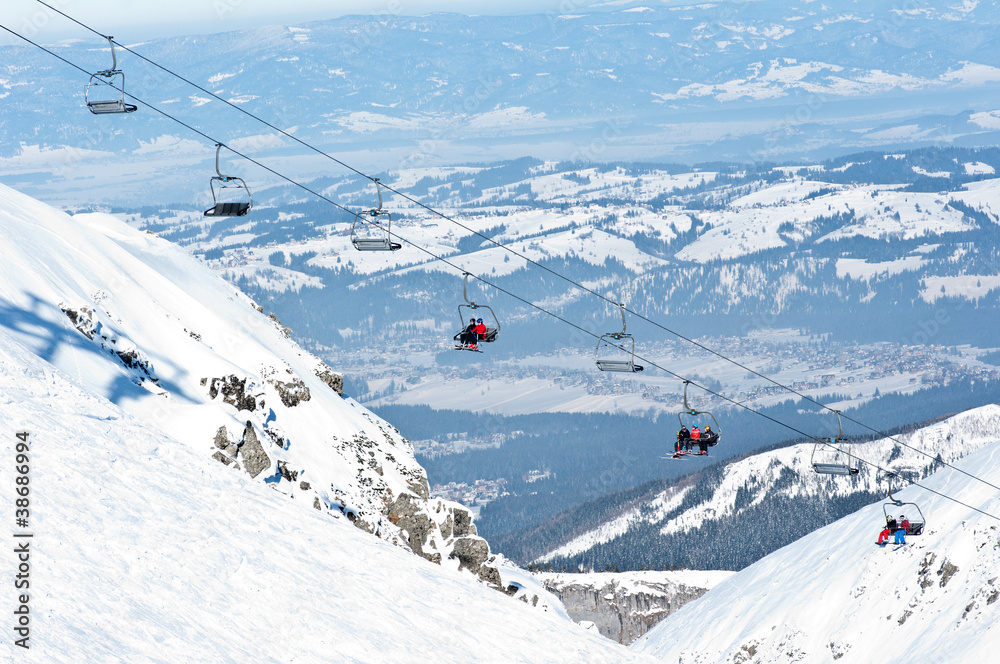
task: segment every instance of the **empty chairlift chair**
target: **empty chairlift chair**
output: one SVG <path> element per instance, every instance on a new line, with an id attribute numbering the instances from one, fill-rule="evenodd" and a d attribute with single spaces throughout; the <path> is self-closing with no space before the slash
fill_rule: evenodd
<path id="1" fill-rule="evenodd" d="M 94 73 L 91 77 L 85 92 L 85 101 L 88 108 L 92 113 L 99 115 L 129 113 L 137 110 L 137 106 L 125 102 L 125 80 L 124 73 L 117 69 L 117 60 L 114 46 L 113 37 L 108 36 L 113 61 L 112 68 Z"/>
<path id="2" fill-rule="evenodd" d="M 225 217 L 246 216 L 252 207 L 253 200 L 249 189 L 242 178 L 221 175 L 219 163 L 221 149 L 223 144 L 217 143 L 216 168 L 217 176 L 211 177 L 210 184 L 214 206 L 204 211 L 204 217 Z M 225 190 L 233 190 L 242 191 L 244 200 L 226 201 L 218 200 Z"/>
<path id="3" fill-rule="evenodd" d="M 357 251 L 395 251 L 401 249 L 402 245 L 391 241 L 391 214 L 387 211 L 382 209 L 382 201 L 379 181 L 376 177 L 375 181 L 378 198 L 378 208 L 359 212 L 355 217 L 351 230 L 351 242 Z"/>
<path id="4" fill-rule="evenodd" d="M 623 304 L 618 304 L 622 319 L 623 327 L 622 331 L 604 334 L 598 340 L 595 350 L 595 364 L 601 371 L 616 372 L 628 372 L 633 373 L 643 371 L 643 366 L 635 364 L 635 341 L 632 335 L 626 333 L 626 324 Z"/>
<path id="5" fill-rule="evenodd" d="M 838 436 L 827 442 L 815 442 L 811 457 L 811 464 L 815 472 L 820 474 L 846 476 L 857 475 L 860 471 L 860 460 L 851 454 L 851 445 L 842 446 L 843 435 L 839 411 L 834 411 L 838 420 Z"/>

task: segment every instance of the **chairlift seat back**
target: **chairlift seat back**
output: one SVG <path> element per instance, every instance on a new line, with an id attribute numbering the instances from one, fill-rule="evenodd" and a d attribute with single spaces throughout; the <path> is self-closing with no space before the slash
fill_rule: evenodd
<path id="1" fill-rule="evenodd" d="M 822 474 L 846 476 L 858 474 L 859 470 L 860 469 L 843 464 L 825 463 L 819 463 L 815 462 L 812 464 L 815 473 Z"/>
<path id="2" fill-rule="evenodd" d="M 121 100 L 115 99 L 113 100 L 88 101 L 87 104 L 89 110 L 94 114 L 111 114 L 130 113 L 137 110 L 137 106 L 125 103 Z"/>
<path id="3" fill-rule="evenodd" d="M 643 371 L 644 367 L 640 365 L 636 365 L 630 360 L 613 360 L 599 359 L 595 361 L 597 366 L 601 371 L 618 372 L 639 372 Z"/>
<path id="4" fill-rule="evenodd" d="M 210 208 L 204 212 L 204 216 L 220 217 L 246 216 L 251 208 L 251 204 L 246 202 L 228 202 L 226 203 L 218 203 L 212 208 Z"/>
<path id="5" fill-rule="evenodd" d="M 402 245 L 398 243 L 391 242 L 388 237 L 354 237 L 351 242 L 358 251 L 395 251 L 401 249 Z"/>

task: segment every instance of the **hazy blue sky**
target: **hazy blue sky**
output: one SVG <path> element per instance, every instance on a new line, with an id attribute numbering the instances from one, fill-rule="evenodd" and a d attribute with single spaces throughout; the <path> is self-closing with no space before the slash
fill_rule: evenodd
<path id="1" fill-rule="evenodd" d="M 473 14 L 500 14 L 557 11 L 561 13 L 597 4 L 614 5 L 622 1 L 603 2 L 596 0 L 407 0 L 231 0 L 45 0 L 51 5 L 104 32 L 126 41 L 184 34 L 224 31 L 262 25 L 327 19 L 350 14 L 369 14 L 422 15 L 430 12 L 449 11 Z M 35 34 L 49 40 L 84 35 L 69 22 L 33 0 L 0 0 L 0 23 L 25 35 Z"/>

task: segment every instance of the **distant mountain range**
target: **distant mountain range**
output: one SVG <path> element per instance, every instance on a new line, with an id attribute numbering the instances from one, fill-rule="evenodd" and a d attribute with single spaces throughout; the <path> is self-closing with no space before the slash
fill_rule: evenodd
<path id="1" fill-rule="evenodd" d="M 168 207 L 120 208 L 144 228 L 186 245 L 260 301 L 267 301 L 299 335 L 329 349 L 371 348 L 382 344 L 439 348 L 461 325 L 455 305 L 463 303 L 460 273 L 436 257 L 597 331 L 621 326 L 610 307 L 524 260 L 534 260 L 690 337 L 705 334 L 743 336 L 752 329 L 790 327 L 852 341 L 888 341 L 905 345 L 970 343 L 991 348 L 1000 286 L 1000 261 L 994 248 L 1000 239 L 1000 149 L 947 149 L 861 153 L 802 167 L 713 164 L 702 166 L 612 164 L 601 167 L 529 160 L 445 169 L 412 169 L 387 173 L 386 182 L 407 196 L 449 216 L 445 219 L 399 196 L 384 192 L 384 206 L 394 214 L 393 231 L 405 245 L 399 252 L 356 252 L 350 245 L 351 216 L 305 198 L 291 185 L 256 192 L 261 205 L 245 218 L 204 220 L 199 212 Z M 473 278 L 468 297 L 493 305 L 505 324 L 494 355 L 526 354 L 560 347 L 569 329 L 553 335 L 548 317 Z M 316 181 L 315 186 L 358 210 L 376 205 L 373 185 L 357 179 Z M 628 323 L 641 342 L 672 338 L 633 318 Z"/>
<path id="2" fill-rule="evenodd" d="M 557 9 L 528 16 L 396 15 L 390 11 L 299 25 L 133 43 L 123 34 L 121 42 L 236 105 L 368 171 L 536 156 L 548 160 L 766 161 L 776 159 L 822 158 L 857 150 L 997 144 L 1000 108 L 995 99 L 1000 76 L 999 9 L 994 3 L 941 0 L 912 7 L 887 3 L 792 3 L 766 0 L 652 7 L 629 3 L 600 8 Z M 93 118 L 82 105 L 87 75 L 26 44 L 0 47 L 5 65 L 0 66 L 0 178 L 47 200 L 73 200 L 73 192 L 107 203 L 170 202 L 202 194 L 204 175 L 211 174 L 211 143 L 147 107 L 125 118 Z M 118 52 L 128 92 L 218 140 L 278 164 L 292 176 L 344 175 L 342 168 L 318 158 L 211 97 L 126 52 Z M 91 73 L 111 66 L 110 52 L 98 37 L 81 29 L 79 39 L 53 46 L 56 53 Z M 273 175 L 242 164 L 256 186 L 275 182 Z"/>

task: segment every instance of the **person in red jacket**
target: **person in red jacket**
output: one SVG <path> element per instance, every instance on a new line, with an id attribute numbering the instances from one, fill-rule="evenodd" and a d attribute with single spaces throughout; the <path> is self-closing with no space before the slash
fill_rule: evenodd
<path id="1" fill-rule="evenodd" d="M 904 530 L 906 534 L 911 534 L 911 525 L 908 519 L 903 515 L 901 515 L 899 525 L 900 528 Z"/>
<path id="2" fill-rule="evenodd" d="M 487 330 L 482 318 L 478 318 L 476 322 L 476 326 L 473 330 L 476 336 L 477 342 L 485 338 Z M 473 343 L 472 348 L 474 349 L 478 346 Z"/>
<path id="3" fill-rule="evenodd" d="M 692 448 L 696 445 L 700 445 L 700 441 L 702 433 L 698 426 L 694 426 L 691 430 L 690 437 L 690 445 Z"/>

